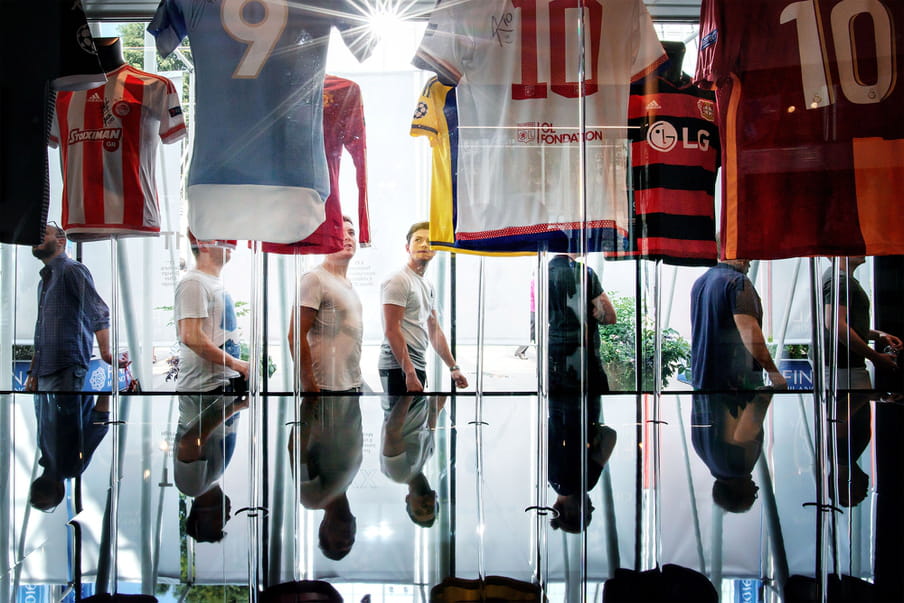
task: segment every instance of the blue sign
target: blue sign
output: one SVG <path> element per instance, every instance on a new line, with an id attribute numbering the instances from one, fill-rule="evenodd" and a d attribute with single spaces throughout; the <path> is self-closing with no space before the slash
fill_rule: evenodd
<path id="1" fill-rule="evenodd" d="M 785 378 L 787 382 L 789 390 L 813 390 L 813 378 L 812 367 L 809 360 L 805 359 L 781 359 L 779 366 L 779 370 Z"/>
<path id="2" fill-rule="evenodd" d="M 762 583 L 759 579 L 736 579 L 734 582 L 734 590 L 735 594 L 734 603 L 760 603 L 760 594 Z"/>
<path id="3" fill-rule="evenodd" d="M 112 367 L 101 359 L 97 358 L 91 360 L 86 375 L 83 390 L 91 392 L 110 392 L 112 384 Z M 13 375 L 13 391 L 24 391 L 27 374 L 31 361 L 15 361 Z M 126 388 L 128 384 L 125 369 L 119 369 L 118 387 L 121 391 Z"/>
<path id="4" fill-rule="evenodd" d="M 45 603 L 49 600 L 50 586 L 46 585 L 19 585 L 16 601 L 18 603 Z"/>

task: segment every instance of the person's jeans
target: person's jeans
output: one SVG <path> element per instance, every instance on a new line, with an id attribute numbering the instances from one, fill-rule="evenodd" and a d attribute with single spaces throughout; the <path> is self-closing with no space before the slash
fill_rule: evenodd
<path id="1" fill-rule="evenodd" d="M 79 366 L 70 366 L 49 375 L 38 377 L 38 392 L 34 399 L 38 430 L 38 443 L 41 453 L 39 462 L 48 476 L 60 480 L 80 475 L 89 463 L 94 451 L 107 433 L 109 413 L 94 411 L 94 395 L 75 393 L 83 389 L 87 368 Z"/>

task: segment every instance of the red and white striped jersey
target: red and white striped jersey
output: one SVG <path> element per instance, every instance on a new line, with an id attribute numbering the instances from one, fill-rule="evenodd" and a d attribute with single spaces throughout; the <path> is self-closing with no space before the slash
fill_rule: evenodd
<path id="1" fill-rule="evenodd" d="M 73 240 L 91 240 L 110 235 L 152 235 L 159 232 L 160 224 L 155 182 L 156 153 L 159 139 L 168 144 L 184 138 L 186 131 L 178 94 L 172 82 L 164 77 L 143 72 L 128 65 L 124 65 L 107 74 L 106 85 L 84 91 L 58 93 L 50 141 L 52 147 L 60 146 L 63 176 L 62 225 Z"/>

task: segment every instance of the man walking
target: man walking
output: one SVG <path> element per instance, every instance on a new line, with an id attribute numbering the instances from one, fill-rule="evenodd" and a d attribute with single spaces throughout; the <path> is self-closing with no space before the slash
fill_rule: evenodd
<path id="1" fill-rule="evenodd" d="M 83 390 L 85 377 L 91 357 L 95 339 L 104 362 L 113 362 L 109 342 L 110 310 L 96 291 L 91 274 L 84 265 L 68 257 L 65 251 L 66 234 L 58 225 L 46 224 L 43 243 L 32 248 L 33 255 L 44 263 L 40 276 L 37 319 L 34 338 L 35 349 L 25 386 L 26 391 L 36 392 L 35 401 L 42 473 L 31 485 L 29 503 L 39 510 L 50 511 L 58 505 L 65 493 L 64 479 L 79 476 L 86 468 L 94 451 L 107 432 L 108 396 L 101 396 L 95 406 L 93 396 L 71 393 Z"/>
<path id="2" fill-rule="evenodd" d="M 456 387 L 465 388 L 468 383 L 450 350 L 437 316 L 434 287 L 423 276 L 435 254 L 430 245 L 429 222 L 419 222 L 410 227 L 406 237 L 409 260 L 402 269 L 388 278 L 382 285 L 381 293 L 383 312 L 384 339 L 381 349 L 378 367 L 384 392 L 389 395 L 387 415 L 408 416 L 408 409 L 427 406 L 423 395 L 404 395 L 422 393 L 426 385 L 426 356 L 428 344 L 432 346 L 451 373 L 451 377 Z M 417 524 L 425 527 L 434 524 L 436 513 L 436 495 L 420 468 L 423 464 L 416 456 L 426 456 L 416 453 L 423 447 L 411 446 L 392 446 L 388 431 L 385 435 L 380 469 L 395 482 L 407 484 L 406 508 L 411 519 Z M 393 410 L 399 403 L 404 412 Z"/>
<path id="3" fill-rule="evenodd" d="M 360 363 L 363 329 L 362 304 L 347 275 L 348 266 L 357 249 L 356 231 L 350 217 L 343 216 L 344 248 L 325 257 L 323 263 L 302 276 L 297 293 L 298 307 L 290 319 L 288 339 L 302 391 L 329 394 L 317 399 L 304 397 L 299 411 L 304 420 L 292 430 L 289 448 L 300 484 L 299 491 L 302 503 L 306 508 L 325 510 L 318 533 L 321 551 L 330 559 L 340 560 L 350 552 L 356 537 L 356 519 L 351 510 L 346 492 L 361 465 L 363 436 L 358 396 L 362 386 Z"/>
<path id="4" fill-rule="evenodd" d="M 762 373 L 765 369 L 773 389 L 784 389 L 788 386 L 769 353 L 761 327 L 763 314 L 761 300 L 747 276 L 750 260 L 736 259 L 722 262 L 711 268 L 695 282 L 691 292 L 692 366 L 692 379 L 695 390 L 710 390 L 694 394 L 692 441 L 697 452 L 715 479 L 712 492 L 714 502 L 732 513 L 749 510 L 756 498 L 757 487 L 752 479 L 752 470 L 760 456 L 763 439 L 762 425 L 772 397 L 772 391 L 765 391 Z"/>
<path id="5" fill-rule="evenodd" d="M 232 241 L 198 240 L 189 232 L 189 239 L 196 266 L 185 274 L 177 285 L 175 296 L 175 317 L 180 345 L 179 373 L 177 383 L 180 407 L 179 423 L 175 440 L 174 469 L 175 482 L 181 492 L 195 498 L 186 523 L 187 533 L 198 541 L 218 542 L 224 535 L 222 529 L 229 517 L 230 503 L 218 482 L 230 460 L 235 446 L 236 413 L 248 406 L 244 383 L 249 373 L 249 363 L 241 359 L 234 305 L 231 296 L 225 291 L 220 274 L 236 244 Z"/>

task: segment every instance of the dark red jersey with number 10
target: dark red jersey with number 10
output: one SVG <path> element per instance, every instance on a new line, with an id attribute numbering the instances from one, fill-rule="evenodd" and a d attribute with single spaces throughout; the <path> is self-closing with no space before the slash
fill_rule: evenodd
<path id="1" fill-rule="evenodd" d="M 897 0 L 758 0 L 754 2 L 702 0 L 697 82 L 716 86 L 723 151 L 723 204 L 722 227 L 723 255 L 729 258 L 765 259 L 817 255 L 880 255 L 904 253 L 904 211 L 900 210 L 900 192 L 904 187 L 904 123 L 897 117 L 904 104 L 904 2 Z"/>

